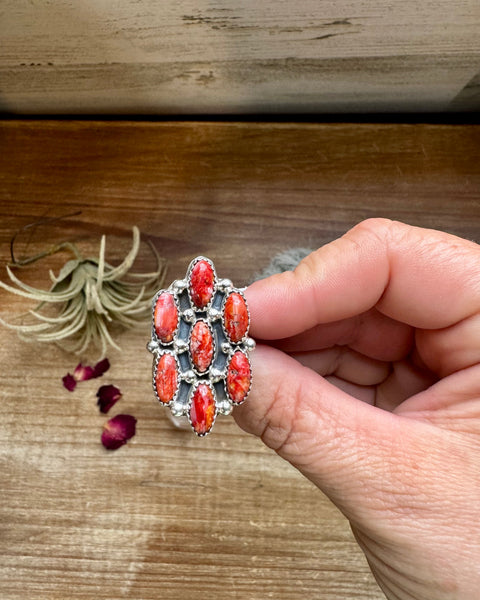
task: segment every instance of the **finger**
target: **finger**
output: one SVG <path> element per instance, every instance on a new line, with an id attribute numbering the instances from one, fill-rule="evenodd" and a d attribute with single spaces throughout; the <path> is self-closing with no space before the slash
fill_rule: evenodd
<path id="1" fill-rule="evenodd" d="M 378 503 L 378 491 L 381 486 L 394 490 L 396 483 L 391 481 L 396 471 L 390 467 L 395 460 L 408 471 L 402 449 L 407 448 L 409 453 L 415 455 L 418 440 L 426 439 L 424 429 L 430 425 L 406 419 L 356 400 L 292 358 L 273 348 L 259 345 L 251 357 L 255 376 L 251 397 L 247 403 L 235 409 L 234 415 L 239 425 L 249 432 L 261 437 L 263 441 L 300 470 L 326 493 L 348 516 L 358 518 L 375 494 Z M 427 453 L 423 448 L 418 454 Z"/>
<path id="2" fill-rule="evenodd" d="M 413 329 L 409 326 L 385 316 L 375 308 L 367 312 L 344 320 L 318 325 L 309 330 L 274 343 L 276 347 L 287 353 L 324 349 L 334 346 L 347 346 L 370 358 L 385 361 L 393 361 L 405 358 L 411 351 L 413 344 Z"/>
<path id="3" fill-rule="evenodd" d="M 480 313 L 477 313 L 452 326 L 439 330 L 422 330 L 417 332 L 416 337 L 417 347 L 422 356 L 424 363 L 432 370 L 438 373 L 441 377 L 445 377 L 455 372 L 475 365 L 480 363 Z"/>
<path id="4" fill-rule="evenodd" d="M 387 362 L 375 360 L 354 351 L 346 347 L 336 346 L 325 350 L 296 353 L 290 353 L 290 355 L 303 365 L 311 369 L 322 376 L 335 375 L 344 380 L 361 386 L 372 385 L 377 385 L 386 380 L 391 370 L 391 365 Z"/>
<path id="5" fill-rule="evenodd" d="M 263 339 L 277 339 L 292 336 L 310 329 L 320 323 L 329 323 L 364 313 L 375 306 L 383 313 L 391 318 L 418 328 L 446 328 L 480 310 L 480 251 L 478 245 L 442 232 L 417 228 L 382 219 L 372 219 L 360 223 L 341 238 L 321 248 L 304 259 L 293 272 L 287 272 L 253 283 L 246 291 L 252 318 L 251 334 Z"/>
<path id="6" fill-rule="evenodd" d="M 360 401 L 365 402 L 373 406 L 376 406 L 376 386 L 370 385 L 360 385 L 333 375 L 324 377 L 327 381 L 339 389 Z"/>
<path id="7" fill-rule="evenodd" d="M 406 400 L 417 395 L 427 389 L 436 382 L 438 378 L 430 372 L 417 367 L 410 361 L 403 360 L 392 363 L 392 371 L 386 379 L 376 387 L 376 394 L 375 405 L 385 410 L 394 410 Z"/>
<path id="8" fill-rule="evenodd" d="M 474 365 L 442 379 L 430 387 L 424 392 L 408 399 L 397 408 L 395 412 L 400 415 L 408 416 L 411 418 L 424 420 L 446 429 L 473 434 L 475 443 L 478 443 L 480 432 L 480 365 Z"/>
<path id="9" fill-rule="evenodd" d="M 392 411 L 397 409 L 407 400 L 426 390 L 438 380 L 428 372 L 418 368 L 410 362 L 404 361 L 398 361 L 390 365 L 391 371 L 379 384 L 372 383 L 370 377 L 351 377 L 347 370 L 348 378 L 340 370 L 332 375 L 326 375 L 326 379 L 335 386 L 354 397 L 384 410 Z"/>

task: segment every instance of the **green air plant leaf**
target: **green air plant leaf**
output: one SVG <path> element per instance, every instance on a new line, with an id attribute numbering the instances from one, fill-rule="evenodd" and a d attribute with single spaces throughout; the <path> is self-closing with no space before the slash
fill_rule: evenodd
<path id="1" fill-rule="evenodd" d="M 0 287 L 12 293 L 35 301 L 39 304 L 26 315 L 32 323 L 16 325 L 0 319 L 0 323 L 18 332 L 22 339 L 40 342 L 55 342 L 67 350 L 80 355 L 92 344 L 100 348 L 104 356 L 108 345 L 119 348 L 112 337 L 111 326 L 118 324 L 130 329 L 150 315 L 152 295 L 161 287 L 165 275 L 166 263 L 151 245 L 157 262 L 155 271 L 145 273 L 134 273 L 131 269 L 140 248 L 140 234 L 137 227 L 133 227 L 133 246 L 120 265 L 114 267 L 105 261 L 105 236 L 101 237 L 99 258 L 82 258 L 75 247 L 72 248 L 77 258 L 67 261 L 56 277 L 50 270 L 50 275 L 53 285 L 49 290 L 38 289 L 23 283 L 7 265 L 7 273 L 14 286 L 0 281 Z M 44 311 L 54 305 L 58 311 L 53 315 Z"/>

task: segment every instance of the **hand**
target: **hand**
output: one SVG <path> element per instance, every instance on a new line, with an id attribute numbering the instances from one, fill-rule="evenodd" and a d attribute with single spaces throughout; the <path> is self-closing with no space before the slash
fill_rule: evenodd
<path id="1" fill-rule="evenodd" d="M 251 314 L 251 335 L 269 345 L 259 344 L 252 356 L 254 382 L 250 400 L 234 411 L 238 423 L 247 431 L 256 434 L 324 491 L 345 514 L 379 584 L 389 599 L 442 600 L 471 600 L 479 598 L 480 582 L 480 246 L 442 232 L 417 228 L 381 219 L 363 221 L 344 236 L 309 255 L 296 269 L 252 284 L 246 292 Z"/>

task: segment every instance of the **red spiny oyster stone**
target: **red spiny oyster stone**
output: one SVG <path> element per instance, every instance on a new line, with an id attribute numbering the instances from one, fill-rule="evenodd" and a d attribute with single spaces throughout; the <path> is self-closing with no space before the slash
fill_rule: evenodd
<path id="1" fill-rule="evenodd" d="M 178 385 L 178 376 L 176 360 L 171 354 L 166 353 L 162 355 L 158 362 L 155 375 L 155 385 L 158 396 L 161 402 L 168 403 L 174 398 Z"/>
<path id="2" fill-rule="evenodd" d="M 246 303 L 242 295 L 237 292 L 230 293 L 225 302 L 224 311 L 224 328 L 230 340 L 234 343 L 240 342 L 247 332 L 249 323 L 249 317 Z"/>
<path id="3" fill-rule="evenodd" d="M 202 259 L 195 263 L 190 275 L 190 294 L 193 302 L 197 308 L 205 308 L 209 303 L 213 295 L 215 278 L 214 272 L 212 266 L 207 261 Z"/>
<path id="4" fill-rule="evenodd" d="M 246 355 L 238 349 L 233 355 L 228 365 L 226 381 L 226 387 L 228 395 L 232 401 L 234 403 L 238 404 L 244 401 L 249 392 L 251 384 L 251 369 L 249 361 Z"/>
<path id="5" fill-rule="evenodd" d="M 213 357 L 214 349 L 214 345 L 213 336 L 210 328 L 204 320 L 197 321 L 192 329 L 190 339 L 190 354 L 194 365 L 198 372 L 203 373 L 209 368 Z"/>
<path id="6" fill-rule="evenodd" d="M 175 304 L 173 295 L 169 292 L 162 292 L 157 300 L 154 311 L 154 325 L 156 333 L 162 343 L 168 343 L 172 341 L 174 335 L 178 325 L 178 310 Z"/>
<path id="7" fill-rule="evenodd" d="M 190 410 L 189 414 L 191 423 L 195 432 L 199 435 L 204 435 L 208 433 L 212 427 L 215 419 L 215 400 L 213 392 L 210 386 L 206 384 L 200 383 L 192 395 Z"/>

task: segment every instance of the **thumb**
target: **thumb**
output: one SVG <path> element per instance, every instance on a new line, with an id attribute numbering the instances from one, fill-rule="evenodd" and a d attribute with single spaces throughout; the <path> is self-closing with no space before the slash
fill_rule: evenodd
<path id="1" fill-rule="evenodd" d="M 236 408 L 234 414 L 237 423 L 246 431 L 261 437 L 264 443 L 293 465 L 328 495 L 350 520 L 378 519 L 379 504 L 384 506 L 387 497 L 394 503 L 396 494 L 405 496 L 405 485 L 412 485 L 410 473 L 417 473 L 423 456 L 428 456 L 427 449 L 421 447 L 421 439 L 429 439 L 425 431 L 430 425 L 391 413 L 357 400 L 334 386 L 319 375 L 275 348 L 259 345 L 251 357 L 254 379 L 251 395 L 246 403 Z M 407 477 L 407 482 L 397 481 L 398 473 Z"/>

